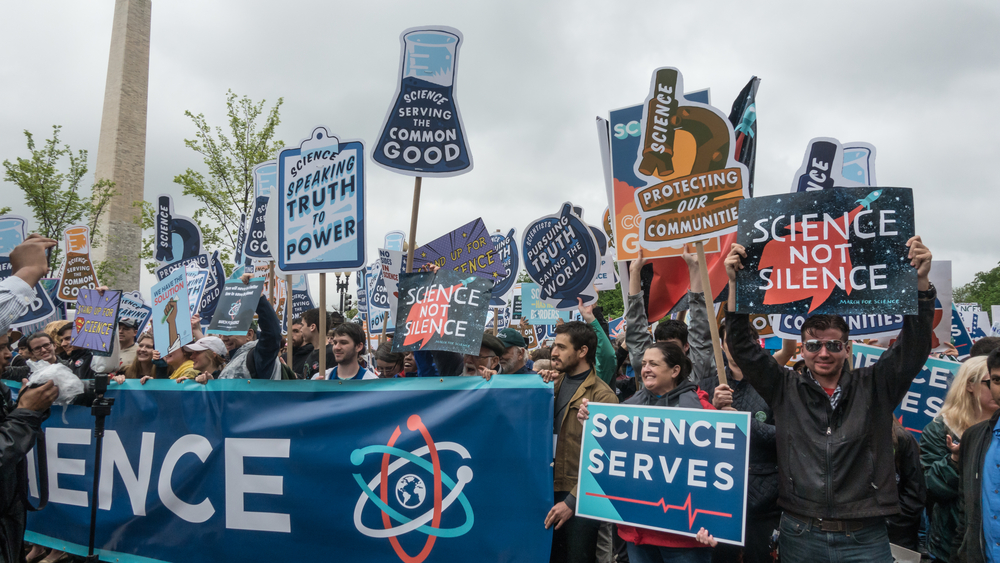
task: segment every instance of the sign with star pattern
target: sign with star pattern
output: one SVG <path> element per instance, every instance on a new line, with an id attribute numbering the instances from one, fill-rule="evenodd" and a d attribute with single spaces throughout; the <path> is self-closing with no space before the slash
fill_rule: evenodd
<path id="1" fill-rule="evenodd" d="M 506 276 L 506 270 L 503 265 L 503 261 L 497 252 L 490 234 L 480 217 L 473 221 L 417 249 L 413 261 L 414 271 L 426 269 L 431 263 L 443 269 L 451 269 L 463 274 L 470 274 L 486 279 L 495 281 Z"/>

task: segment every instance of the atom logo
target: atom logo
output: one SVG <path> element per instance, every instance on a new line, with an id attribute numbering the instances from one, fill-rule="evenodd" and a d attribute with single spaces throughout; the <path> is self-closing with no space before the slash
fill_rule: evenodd
<path id="1" fill-rule="evenodd" d="M 395 552 L 404 563 L 422 563 L 429 555 L 438 537 L 449 538 L 462 536 L 473 527 L 474 517 L 471 505 L 463 493 L 464 487 L 473 479 L 473 471 L 465 464 L 456 471 L 457 482 L 441 471 L 439 451 L 453 451 L 466 460 L 472 458 L 466 448 L 454 442 L 435 443 L 419 415 L 411 415 L 407 421 L 407 429 L 421 434 L 426 444 L 410 452 L 394 447 L 402 432 L 398 425 L 385 446 L 375 445 L 354 450 L 350 457 L 352 464 L 360 466 L 368 454 L 382 454 L 380 473 L 366 483 L 361 475 L 354 472 L 353 476 L 362 491 L 354 512 L 354 521 L 357 529 L 364 535 L 374 538 L 388 538 Z M 428 535 L 423 548 L 415 557 L 407 554 L 397 537 L 415 531 Z M 442 515 L 457 500 L 465 510 L 465 523 L 454 528 L 440 528 Z M 362 514 L 369 499 L 381 511 L 382 529 L 369 528 L 362 523 Z M 388 504 L 390 492 L 398 505 L 406 509 L 415 509 L 423 506 L 426 500 L 432 500 L 432 506 L 416 518 L 409 518 Z M 411 463 L 426 471 L 433 481 L 429 483 L 416 474 L 408 473 L 389 483 L 390 476 L 398 470 Z M 445 496 L 443 486 L 449 490 Z M 390 463 L 391 456 L 398 458 Z"/>

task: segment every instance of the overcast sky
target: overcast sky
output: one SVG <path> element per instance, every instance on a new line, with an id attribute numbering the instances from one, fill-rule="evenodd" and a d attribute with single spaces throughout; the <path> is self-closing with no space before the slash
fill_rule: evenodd
<path id="1" fill-rule="evenodd" d="M 583 206 L 587 220 L 596 225 L 607 204 L 593 120 L 612 109 L 642 102 L 653 70 L 661 65 L 680 68 L 687 91 L 711 87 L 712 103 L 726 112 L 751 75 L 759 75 L 756 194 L 786 193 L 810 138 L 824 136 L 876 145 L 878 184 L 914 188 L 917 230 L 937 258 L 952 260 L 955 286 L 970 281 L 976 272 L 997 266 L 1000 256 L 995 230 L 998 210 L 995 134 L 1000 117 L 996 96 L 1000 89 L 1000 3 L 993 1 L 834 2 L 506 1 L 443 2 L 215 1 L 153 1 L 152 14 L 145 193 L 150 202 L 160 192 L 173 193 L 179 212 L 193 212 L 195 200 L 182 198 L 172 179 L 187 168 L 206 171 L 198 155 L 183 145 L 195 132 L 184 111 L 204 114 L 211 125 L 224 125 L 226 90 L 270 103 L 284 97 L 278 138 L 294 146 L 320 123 L 342 139 L 363 139 L 370 150 L 392 98 L 398 74 L 400 32 L 407 27 L 434 24 L 454 26 L 465 34 L 457 74 L 457 97 L 476 165 L 471 174 L 424 181 L 417 241 L 422 244 L 480 215 L 491 230 L 523 227 L 568 200 Z M 22 130 L 47 138 L 53 124 L 63 125 L 62 139 L 74 148 L 90 150 L 89 169 L 94 170 L 103 103 L 114 1 L 62 1 L 3 3 L 0 20 L 0 160 L 27 155 Z M 368 167 L 370 258 L 387 230 L 408 230 L 413 178 Z M 17 187 L 4 182 L 2 203 L 30 216 Z"/>

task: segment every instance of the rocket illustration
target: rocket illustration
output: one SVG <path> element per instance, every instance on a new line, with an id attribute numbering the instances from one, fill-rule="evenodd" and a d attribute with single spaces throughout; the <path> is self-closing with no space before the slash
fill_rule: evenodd
<path id="1" fill-rule="evenodd" d="M 870 204 L 876 200 L 881 194 L 882 190 L 877 190 L 872 192 L 867 196 L 863 199 L 856 200 L 856 204 L 857 203 L 863 206 L 867 209 L 870 209 Z"/>

